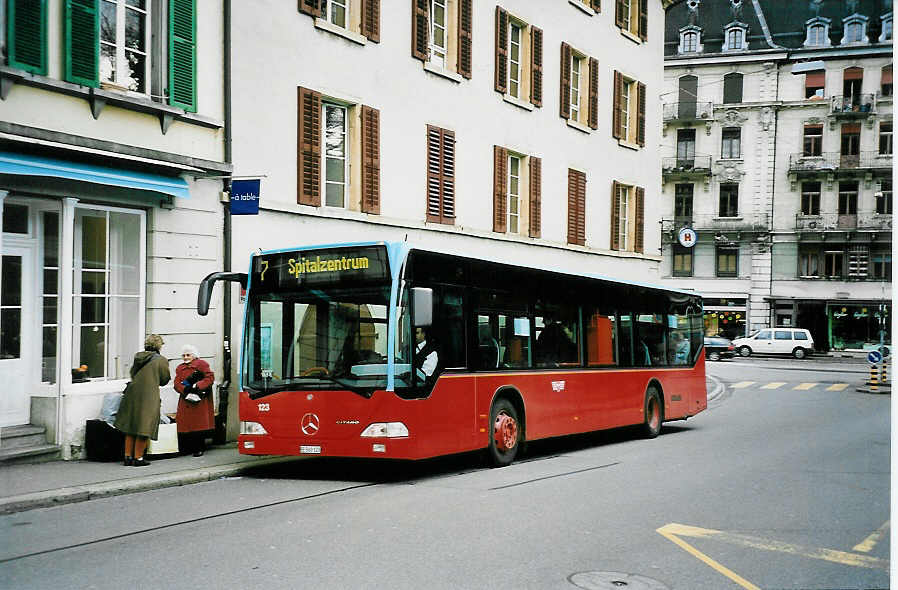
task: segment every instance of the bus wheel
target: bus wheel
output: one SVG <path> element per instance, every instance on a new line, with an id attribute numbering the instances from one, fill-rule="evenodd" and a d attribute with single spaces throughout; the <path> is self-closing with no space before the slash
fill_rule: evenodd
<path id="1" fill-rule="evenodd" d="M 655 387 L 649 387 L 646 393 L 645 402 L 645 421 L 643 425 L 643 433 L 646 438 L 654 438 L 658 436 L 661 430 L 662 418 L 662 409 L 659 392 Z"/>
<path id="2" fill-rule="evenodd" d="M 521 429 L 517 411 L 512 403 L 508 399 L 502 398 L 494 403 L 491 413 L 491 424 L 489 444 L 489 457 L 493 466 L 502 467 L 511 463 L 516 456 L 521 445 Z"/>

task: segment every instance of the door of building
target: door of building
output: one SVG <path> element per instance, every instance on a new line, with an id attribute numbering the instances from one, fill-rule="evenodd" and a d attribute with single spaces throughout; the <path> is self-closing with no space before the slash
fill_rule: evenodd
<path id="1" fill-rule="evenodd" d="M 17 245 L 4 243 L 0 265 L 0 382 L 4 383 L 0 391 L 0 426 L 28 424 L 30 416 L 30 401 L 34 347 L 37 335 L 35 328 L 35 299 L 32 288 L 35 283 L 34 245 Z"/>

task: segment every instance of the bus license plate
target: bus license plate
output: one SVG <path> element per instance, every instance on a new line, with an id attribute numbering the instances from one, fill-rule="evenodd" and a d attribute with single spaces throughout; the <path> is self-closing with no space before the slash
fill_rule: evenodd
<path id="1" fill-rule="evenodd" d="M 300 445 L 300 454 L 321 454 L 321 445 Z"/>

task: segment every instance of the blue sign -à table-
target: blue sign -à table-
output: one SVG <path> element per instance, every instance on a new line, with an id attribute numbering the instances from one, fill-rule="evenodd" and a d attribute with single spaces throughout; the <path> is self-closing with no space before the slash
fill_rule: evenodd
<path id="1" fill-rule="evenodd" d="M 260 187 L 260 179 L 248 179 L 244 180 L 233 180 L 231 184 L 230 199 L 230 213 L 233 215 L 257 215 L 259 211 Z"/>

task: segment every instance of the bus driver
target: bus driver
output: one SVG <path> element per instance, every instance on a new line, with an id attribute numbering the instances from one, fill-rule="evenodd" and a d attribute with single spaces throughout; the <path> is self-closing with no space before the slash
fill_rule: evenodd
<path id="1" fill-rule="evenodd" d="M 415 353 L 413 364 L 416 368 L 418 377 L 428 382 L 432 381 L 438 364 L 438 353 L 435 345 L 432 341 L 428 341 L 424 328 L 418 326 L 415 333 L 416 344 Z"/>

